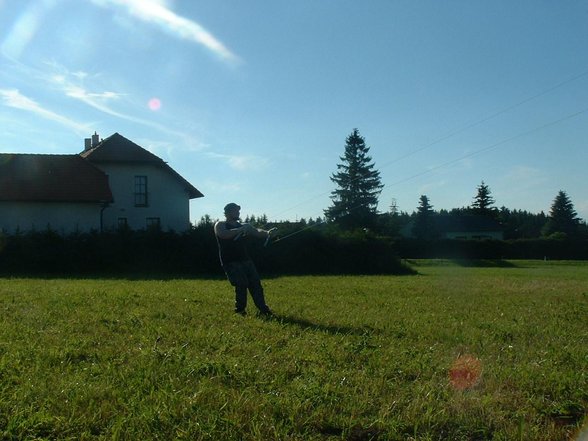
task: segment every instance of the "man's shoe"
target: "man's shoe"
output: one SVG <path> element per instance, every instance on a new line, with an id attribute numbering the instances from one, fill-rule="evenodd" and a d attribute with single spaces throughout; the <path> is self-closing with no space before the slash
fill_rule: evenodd
<path id="1" fill-rule="evenodd" d="M 259 315 L 265 318 L 269 318 L 274 316 L 273 312 L 268 308 L 268 309 L 259 312 Z"/>
<path id="2" fill-rule="evenodd" d="M 240 315 L 242 316 L 246 316 L 247 314 L 248 313 L 244 310 L 235 310 L 235 313 Z"/>

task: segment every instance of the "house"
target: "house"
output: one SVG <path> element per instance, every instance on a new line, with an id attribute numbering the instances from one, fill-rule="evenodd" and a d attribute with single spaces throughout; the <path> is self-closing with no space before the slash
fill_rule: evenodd
<path id="1" fill-rule="evenodd" d="M 101 210 L 113 201 L 113 197 L 106 174 L 78 155 L 4 154 L 0 154 L 0 230 L 11 233 L 16 231 L 43 230 L 48 227 L 65 232 L 80 230 L 100 229 Z"/>
<path id="2" fill-rule="evenodd" d="M 436 215 L 431 217 L 431 229 L 434 233 L 434 236 L 441 239 L 451 239 L 474 240 L 486 239 L 501 240 L 504 238 L 503 229 L 499 222 L 492 218 L 486 216 L 461 214 L 462 215 Z M 408 223 L 399 233 L 404 237 L 412 238 L 415 237 L 413 233 L 414 220 Z"/>
<path id="3" fill-rule="evenodd" d="M 182 177 L 160 158 L 117 133 L 103 140 L 95 133 L 91 139 L 86 139 L 84 151 L 76 155 L 0 154 L 0 229 L 7 232 L 51 229 L 63 234 L 77 231 L 110 230 L 123 227 L 136 230 L 156 227 L 164 230 L 185 231 L 190 227 L 189 214 L 189 199 L 203 197 L 202 193 Z"/>

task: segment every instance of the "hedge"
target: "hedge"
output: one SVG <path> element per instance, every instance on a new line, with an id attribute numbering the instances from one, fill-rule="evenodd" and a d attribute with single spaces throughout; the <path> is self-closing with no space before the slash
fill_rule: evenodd
<path id="1" fill-rule="evenodd" d="M 156 231 L 126 231 L 103 233 L 84 233 L 63 236 L 51 231 L 34 232 L 0 236 L 0 274 L 4 276 L 38 276 L 93 277 L 224 277 L 219 262 L 216 242 L 212 228 L 195 228 L 184 234 Z M 467 260 L 484 259 L 527 259 L 588 260 L 588 241 L 543 239 L 502 241 L 490 240 L 451 240 L 423 241 L 412 239 L 395 240 L 363 234 L 346 236 L 317 230 L 307 230 L 293 237 L 264 246 L 262 241 L 252 241 L 250 245 L 251 255 L 263 275 L 346 274 L 409 274 L 413 271 L 401 263 L 401 259 L 436 258 Z"/>

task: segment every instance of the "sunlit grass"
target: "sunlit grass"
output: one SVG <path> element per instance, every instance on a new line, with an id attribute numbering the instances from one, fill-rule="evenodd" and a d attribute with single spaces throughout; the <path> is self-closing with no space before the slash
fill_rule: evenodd
<path id="1" fill-rule="evenodd" d="M 515 262 L 512 267 L 463 267 L 449 262 L 415 262 L 419 276 L 291 277 L 269 279 L 264 282 L 268 302 L 278 315 L 273 320 L 257 318 L 251 303 L 248 317 L 234 316 L 230 286 L 225 281 L 189 280 L 156 281 L 0 279 L 0 431 L 2 439 L 121 439 L 300 440 L 323 439 L 442 440 L 563 440 L 579 430 L 588 409 L 588 327 L 588 266 L 584 263 Z M 463 388 L 452 380 L 452 367 L 464 365 L 464 356 L 479 370 Z"/>

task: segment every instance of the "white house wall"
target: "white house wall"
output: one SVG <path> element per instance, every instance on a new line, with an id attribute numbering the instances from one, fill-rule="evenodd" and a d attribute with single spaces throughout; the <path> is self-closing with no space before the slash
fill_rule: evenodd
<path id="1" fill-rule="evenodd" d="M 87 232 L 93 230 L 100 231 L 100 203 L 70 203 L 48 202 L 16 202 L 0 201 L 0 230 L 10 234 L 19 231 L 44 231 L 48 228 L 61 234 L 67 234 L 75 232 Z"/>
<path id="2" fill-rule="evenodd" d="M 119 219 L 126 219 L 128 227 L 134 230 L 146 229 L 148 218 L 159 218 L 162 230 L 186 231 L 190 227 L 189 212 L 189 196 L 187 191 L 176 178 L 164 169 L 153 165 L 101 163 L 102 164 L 94 164 L 108 175 L 109 183 L 114 200 L 104 212 L 104 229 L 115 229 L 119 227 Z M 148 207 L 135 207 L 135 176 L 147 176 Z"/>

